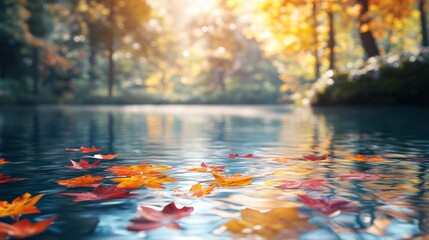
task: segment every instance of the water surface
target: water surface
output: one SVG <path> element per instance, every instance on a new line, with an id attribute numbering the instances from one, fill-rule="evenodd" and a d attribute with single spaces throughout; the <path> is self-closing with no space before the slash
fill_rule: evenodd
<path id="1" fill-rule="evenodd" d="M 342 213 L 335 216 L 327 217 L 302 205 L 300 209 L 316 227 L 310 230 L 296 233 L 301 239 L 405 239 L 428 234 L 429 226 L 428 162 L 410 161 L 410 157 L 429 158 L 429 110 L 422 108 L 304 108 L 288 106 L 90 106 L 83 107 L 73 106 L 55 107 L 46 106 L 42 107 L 0 107 L 0 157 L 14 163 L 0 166 L 0 172 L 16 177 L 29 178 L 24 181 L 0 185 L 0 200 L 10 201 L 26 192 L 46 195 L 36 204 L 43 213 L 24 216 L 34 221 L 57 215 L 59 219 L 43 234 L 34 239 L 183 239 L 219 239 L 238 238 L 257 239 L 251 235 L 237 236 L 221 230 L 220 226 L 231 219 L 239 217 L 239 211 L 246 207 L 263 211 L 279 207 L 289 207 L 297 204 L 296 193 L 306 193 L 311 196 L 347 199 L 358 206 L 360 213 Z M 71 197 L 59 195 L 62 191 L 88 191 L 88 188 L 70 189 L 56 184 L 57 180 L 75 177 L 86 174 L 112 176 L 105 168 L 114 165 L 137 165 L 142 162 L 166 165 L 174 167 L 167 173 L 177 178 L 177 182 L 165 184 L 165 189 L 141 189 L 133 191 L 142 195 L 132 199 L 121 199 L 98 203 L 87 202 L 73 203 Z M 184 205 L 194 206 L 195 210 L 192 215 L 179 221 L 183 229 L 179 231 L 162 228 L 139 234 L 125 230 L 135 216 L 136 205 L 161 207 L 172 201 Z M 209 196 L 199 199 L 186 199 L 175 197 L 171 188 L 189 189 L 192 184 L 213 180 L 212 174 L 189 172 L 189 168 L 198 167 L 201 162 L 216 165 L 225 165 L 227 174 L 238 173 L 255 176 L 253 183 L 245 187 L 227 188 L 218 188 Z M 83 154 L 66 152 L 65 147 L 103 146 L 103 153 L 121 153 L 120 157 L 112 161 L 104 161 L 99 168 L 83 171 L 64 168 L 70 158 L 79 159 Z M 272 179 L 295 179 L 323 178 L 335 187 L 328 191 L 279 190 L 264 183 Z M 384 178 L 374 181 L 339 181 L 337 176 L 351 170 L 381 174 Z M 272 161 L 273 157 L 299 157 L 308 154 L 330 154 L 329 159 L 317 162 L 300 160 L 281 162 Z M 376 155 L 383 157 L 381 162 L 358 162 L 345 159 L 355 154 Z M 229 153 L 244 155 L 250 153 L 265 158 L 249 159 L 227 159 Z M 113 185 L 107 178 L 102 184 Z M 2 222 L 11 222 L 6 218 L 1 218 Z"/>

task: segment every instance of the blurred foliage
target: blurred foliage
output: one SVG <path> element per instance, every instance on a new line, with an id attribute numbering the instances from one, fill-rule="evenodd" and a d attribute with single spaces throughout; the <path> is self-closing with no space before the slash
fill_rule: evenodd
<path id="1" fill-rule="evenodd" d="M 373 58 L 360 68 L 348 74 L 338 73 L 325 79 L 321 79 L 315 85 L 319 87 L 311 91 L 312 100 L 314 105 L 356 104 L 361 105 L 382 105 L 400 104 L 429 105 L 429 76 L 429 54 L 423 54 L 417 55 L 393 55 L 380 58 Z"/>
<path id="2" fill-rule="evenodd" d="M 182 0 L 178 2 L 167 0 L 2 0 L 0 4 L 0 98 L 2 103 L 172 103 L 262 103 L 291 102 L 305 95 L 322 72 L 321 82 L 333 70 L 346 73 L 358 69 L 366 62 L 364 44 L 358 39 L 363 33 L 370 32 L 374 37 L 381 56 L 409 52 L 415 55 L 419 54 L 422 34 L 418 4 L 420 0 L 344 0 L 340 1 L 254 0 Z M 382 80 L 388 89 L 398 87 L 390 86 L 388 75 Z M 343 86 L 338 73 L 335 86 Z M 364 6 L 368 6 L 368 11 L 363 11 Z M 108 97 L 111 88 L 113 97 Z"/>

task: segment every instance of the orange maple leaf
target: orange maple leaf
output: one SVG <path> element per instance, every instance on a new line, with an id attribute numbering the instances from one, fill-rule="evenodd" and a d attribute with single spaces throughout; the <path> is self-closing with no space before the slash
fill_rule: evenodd
<path id="1" fill-rule="evenodd" d="M 197 197 L 195 198 L 203 197 L 210 194 L 216 186 L 216 184 L 212 184 L 208 187 L 204 189 L 200 183 L 196 183 L 198 184 L 194 184 L 190 189 L 189 192 L 181 192 L 181 191 L 177 189 L 173 189 L 173 190 L 176 194 L 175 195 L 182 197 L 190 197 L 188 198 Z"/>
<path id="2" fill-rule="evenodd" d="M 100 183 L 96 182 L 101 180 L 105 177 L 101 176 L 94 176 L 94 177 L 88 174 L 86 175 L 70 179 L 64 180 L 58 180 L 57 183 L 64 186 L 69 187 L 95 187 L 99 185 Z"/>
<path id="3" fill-rule="evenodd" d="M 17 198 L 15 198 L 10 204 L 6 201 L 0 201 L 0 217 L 10 216 L 15 219 L 21 215 L 24 214 L 40 213 L 40 211 L 35 205 L 43 195 L 44 194 L 41 194 L 37 195 L 32 198 L 31 199 L 31 194 L 27 193 L 26 193 L 21 196 Z"/>
<path id="4" fill-rule="evenodd" d="M 9 236 L 13 238 L 25 238 L 29 237 L 34 236 L 41 233 L 47 229 L 52 222 L 56 220 L 56 216 L 33 224 L 27 219 L 22 220 L 15 223 L 11 225 L 4 223 L 0 223 L 0 239 L 3 239 Z"/>
<path id="5" fill-rule="evenodd" d="M 135 175 L 137 176 L 133 176 L 125 178 L 115 178 L 111 180 L 119 183 L 116 188 L 137 189 L 141 187 L 144 186 L 151 188 L 163 188 L 163 186 L 161 183 L 176 181 L 176 179 L 165 175 L 161 176 L 149 176 Z"/>
<path id="6" fill-rule="evenodd" d="M 0 158 L 0 165 L 6 164 L 11 163 L 9 162 L 4 159 Z"/>
<path id="7" fill-rule="evenodd" d="M 113 166 L 109 168 L 106 169 L 106 171 L 114 172 L 116 176 L 127 176 L 142 175 L 147 173 L 154 172 L 167 171 L 171 169 L 171 167 L 169 166 L 156 165 L 145 163 L 141 163 L 140 165 L 124 166 Z"/>
<path id="8" fill-rule="evenodd" d="M 239 174 L 234 174 L 230 176 L 222 175 L 218 173 L 214 172 L 212 172 L 213 175 L 218 185 L 222 187 L 228 187 L 243 186 L 247 185 L 251 183 L 253 179 L 253 177 Z"/>
<path id="9" fill-rule="evenodd" d="M 376 155 L 377 156 L 371 156 L 369 157 L 364 155 L 356 154 L 358 155 L 350 156 L 346 156 L 346 159 L 349 160 L 354 160 L 360 162 L 377 162 L 381 161 L 382 158 L 381 157 Z"/>

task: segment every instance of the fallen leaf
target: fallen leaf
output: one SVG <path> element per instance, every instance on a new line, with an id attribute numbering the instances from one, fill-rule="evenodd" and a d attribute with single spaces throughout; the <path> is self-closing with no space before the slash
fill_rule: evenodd
<path id="1" fill-rule="evenodd" d="M 0 158 L 0 165 L 6 164 L 11 163 L 9 162 L 4 159 Z"/>
<path id="2" fill-rule="evenodd" d="M 0 184 L 6 183 L 19 181 L 28 179 L 26 178 L 12 178 L 1 173 L 0 174 Z"/>
<path id="3" fill-rule="evenodd" d="M 102 148 L 97 148 L 93 146 L 91 147 L 82 146 L 79 148 L 66 148 L 66 151 L 73 152 L 78 152 L 87 153 L 98 152 L 102 150 Z"/>
<path id="4" fill-rule="evenodd" d="M 222 175 L 218 173 L 214 172 L 212 172 L 217 184 L 222 187 L 228 187 L 243 186 L 247 185 L 251 183 L 253 179 L 251 176 L 247 176 L 239 174 L 234 174 L 230 176 Z"/>
<path id="5" fill-rule="evenodd" d="M 307 160 L 313 161 L 326 160 L 328 157 L 328 155 L 324 155 L 318 156 L 310 154 L 311 155 L 303 155 L 303 158 Z"/>
<path id="6" fill-rule="evenodd" d="M 325 197 L 323 198 L 315 199 L 317 198 L 312 198 L 306 195 L 298 195 L 297 198 L 307 206 L 320 212 L 325 215 L 334 215 L 334 213 L 349 212 L 357 212 L 357 210 L 355 206 L 350 202 L 345 200 L 331 200 Z"/>
<path id="7" fill-rule="evenodd" d="M 93 156 L 83 156 L 86 157 L 98 159 L 105 160 L 111 160 L 116 158 L 120 156 L 120 154 L 97 154 Z"/>
<path id="8" fill-rule="evenodd" d="M 224 170 L 224 166 L 217 165 L 215 166 L 210 166 L 203 162 L 200 166 L 202 167 L 198 168 L 192 168 L 187 171 L 207 172 L 215 171 L 218 172 L 223 172 Z"/>
<path id="9" fill-rule="evenodd" d="M 56 216 L 33 224 L 28 219 L 24 219 L 14 223 L 11 225 L 4 223 L 0 223 L 0 239 L 3 239 L 9 236 L 9 237 L 16 238 L 26 238 L 37 235 L 43 232 L 48 228 L 50 224 L 56 220 Z"/>
<path id="10" fill-rule="evenodd" d="M 237 154 L 228 154 L 227 157 L 231 159 L 239 158 L 239 155 Z"/>
<path id="11" fill-rule="evenodd" d="M 287 179 L 278 181 L 278 182 L 284 183 L 276 188 L 283 189 L 301 189 L 317 191 L 321 191 L 324 190 L 320 187 L 328 188 L 332 188 L 335 186 L 333 186 L 322 179 L 318 179 L 300 180 L 293 180 Z"/>
<path id="12" fill-rule="evenodd" d="M 144 231 L 153 229 L 165 226 L 170 228 L 179 229 L 181 227 L 177 224 L 176 220 L 186 217 L 190 216 L 192 211 L 194 210 L 193 207 L 184 207 L 180 209 L 176 207 L 175 203 L 173 201 L 164 207 L 162 211 L 158 211 L 151 208 L 147 207 L 138 206 L 137 213 L 140 217 L 129 220 L 134 223 L 126 228 L 131 231 Z"/>
<path id="13" fill-rule="evenodd" d="M 103 180 L 104 176 L 94 176 L 94 177 L 88 174 L 86 175 L 70 179 L 64 180 L 58 180 L 57 183 L 64 186 L 69 187 L 95 187 L 101 184 L 97 181 Z"/>
<path id="14" fill-rule="evenodd" d="M 350 180 L 364 180 L 362 181 L 369 180 L 377 180 L 382 178 L 382 176 L 378 174 L 373 174 L 360 172 L 355 170 L 351 170 L 350 169 L 349 174 L 340 174 L 340 179 L 341 181 Z"/>
<path id="15" fill-rule="evenodd" d="M 43 195 L 43 194 L 36 195 L 32 199 L 31 194 L 27 193 L 26 193 L 21 196 L 17 198 L 15 198 L 10 204 L 6 201 L 0 201 L 0 217 L 10 216 L 15 219 L 19 217 L 19 216 L 23 214 L 27 214 L 40 213 L 40 211 L 35 205 Z"/>
<path id="16" fill-rule="evenodd" d="M 100 162 L 99 160 L 95 162 L 92 164 L 89 163 L 85 160 L 81 159 L 78 163 L 73 160 L 70 159 L 72 166 L 66 166 L 64 167 L 72 169 L 83 170 L 90 169 L 96 166 L 99 166 Z"/>
<path id="17" fill-rule="evenodd" d="M 151 188 L 163 188 L 163 186 L 161 183 L 176 181 L 176 179 L 165 175 L 157 176 L 151 176 L 135 175 L 137 176 L 133 176 L 125 178 L 113 178 L 112 181 L 120 183 L 116 186 L 119 188 L 133 189 L 137 189 L 143 186 L 145 186 Z"/>
<path id="18" fill-rule="evenodd" d="M 100 186 L 95 187 L 92 192 L 70 193 L 59 193 L 66 196 L 70 196 L 77 197 L 72 201 L 76 202 L 87 201 L 104 201 L 114 199 L 123 198 L 134 197 L 139 195 L 137 194 L 131 194 L 130 191 L 125 190 L 114 187 L 109 188 L 102 185 L 98 185 Z"/>
<path id="19" fill-rule="evenodd" d="M 360 162 L 377 162 L 381 161 L 382 158 L 379 156 L 373 156 L 369 157 L 364 155 L 357 154 L 359 155 L 350 156 L 346 156 L 347 161 L 348 160 L 352 160 Z"/>
<path id="20" fill-rule="evenodd" d="M 241 219 L 234 219 L 228 222 L 224 225 L 229 232 L 240 235 L 246 235 L 250 234 L 254 240 L 254 235 L 260 236 L 264 239 L 298 239 L 301 231 L 313 229 L 316 227 L 308 222 L 308 218 L 304 217 L 300 215 L 297 208 L 276 208 L 264 213 L 250 208 L 245 209 L 241 210 Z"/>
<path id="21" fill-rule="evenodd" d="M 106 169 L 106 171 L 114 172 L 116 176 L 126 176 L 143 175 L 147 174 L 152 175 L 158 175 L 160 171 L 166 171 L 171 170 L 171 166 L 156 165 L 145 163 L 141 163 L 140 165 L 124 166 L 113 166 L 109 168 Z"/>
<path id="22" fill-rule="evenodd" d="M 192 198 L 197 197 L 195 198 L 203 197 L 210 194 L 216 186 L 216 184 L 212 184 L 208 187 L 204 189 L 200 183 L 196 183 L 198 184 L 194 184 L 190 189 L 189 192 L 181 192 L 181 191 L 177 189 L 173 189 L 173 190 L 176 194 L 174 195 L 187 198 Z"/>
<path id="23" fill-rule="evenodd" d="M 406 158 L 409 160 L 423 162 L 429 162 L 429 158 L 414 157 L 408 157 L 410 158 Z"/>

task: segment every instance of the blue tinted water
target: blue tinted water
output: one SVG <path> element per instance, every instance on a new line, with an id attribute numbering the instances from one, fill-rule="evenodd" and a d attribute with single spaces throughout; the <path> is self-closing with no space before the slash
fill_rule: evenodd
<path id="1" fill-rule="evenodd" d="M 361 213 L 343 213 L 334 217 L 326 217 L 304 206 L 299 207 L 317 228 L 296 234 L 303 239 L 406 239 L 427 234 L 429 230 L 428 162 L 409 161 L 409 157 L 429 158 L 429 110 L 419 108 L 319 108 L 315 109 L 286 106 L 121 106 L 77 106 L 47 107 L 0 107 L 0 156 L 13 163 L 0 166 L 0 172 L 15 177 L 24 177 L 28 180 L 0 185 L 0 200 L 10 201 L 26 192 L 46 194 L 36 205 L 43 213 L 24 216 L 34 221 L 57 215 L 59 219 L 45 232 L 34 239 L 183 239 L 219 239 L 238 238 L 257 239 L 257 235 L 237 236 L 224 231 L 220 227 L 226 222 L 239 216 L 239 210 L 247 207 L 263 211 L 278 207 L 287 207 L 296 201 L 296 190 L 278 190 L 265 184 L 269 180 L 287 178 L 297 179 L 318 178 L 326 179 L 336 188 L 323 192 L 305 191 L 312 196 L 340 197 L 354 202 L 360 208 Z M 57 193 L 68 191 L 90 191 L 89 187 L 73 190 L 56 184 L 57 180 L 75 177 L 86 174 L 112 176 L 105 168 L 114 165 L 137 165 L 142 162 L 173 166 L 168 173 L 177 178 L 177 182 L 165 184 L 166 189 L 141 189 L 133 191 L 142 195 L 132 199 L 120 199 L 97 203 L 89 202 L 73 203 L 71 198 Z M 161 207 L 172 201 L 184 205 L 194 206 L 195 210 L 192 215 L 179 221 L 183 229 L 179 231 L 165 228 L 139 233 L 126 231 L 130 219 L 136 217 L 136 205 Z M 183 199 L 173 195 L 172 188 L 188 189 L 193 184 L 214 179 L 209 173 L 188 172 L 189 168 L 197 167 L 202 162 L 214 165 L 225 165 L 228 174 L 237 173 L 255 176 L 253 183 L 247 187 L 225 188 L 216 188 L 211 195 L 200 199 Z M 83 154 L 66 152 L 65 147 L 93 146 L 103 146 L 103 153 L 121 153 L 120 157 L 111 161 L 103 161 L 99 168 L 83 171 L 63 168 L 69 164 L 68 158 L 79 158 Z M 352 169 L 367 172 L 376 172 L 383 175 L 382 179 L 375 181 L 339 181 L 335 177 Z M 288 157 L 298 157 L 306 154 L 330 154 L 330 159 L 321 162 L 305 161 L 276 162 L 271 160 L 273 156 Z M 383 157 L 382 162 L 359 162 L 344 159 L 355 154 L 378 155 Z M 251 154 L 268 157 L 259 159 L 230 159 L 226 157 L 229 153 Z M 10 222 L 9 218 L 0 218 L 1 222 Z M 112 185 L 106 178 L 103 184 Z"/>

